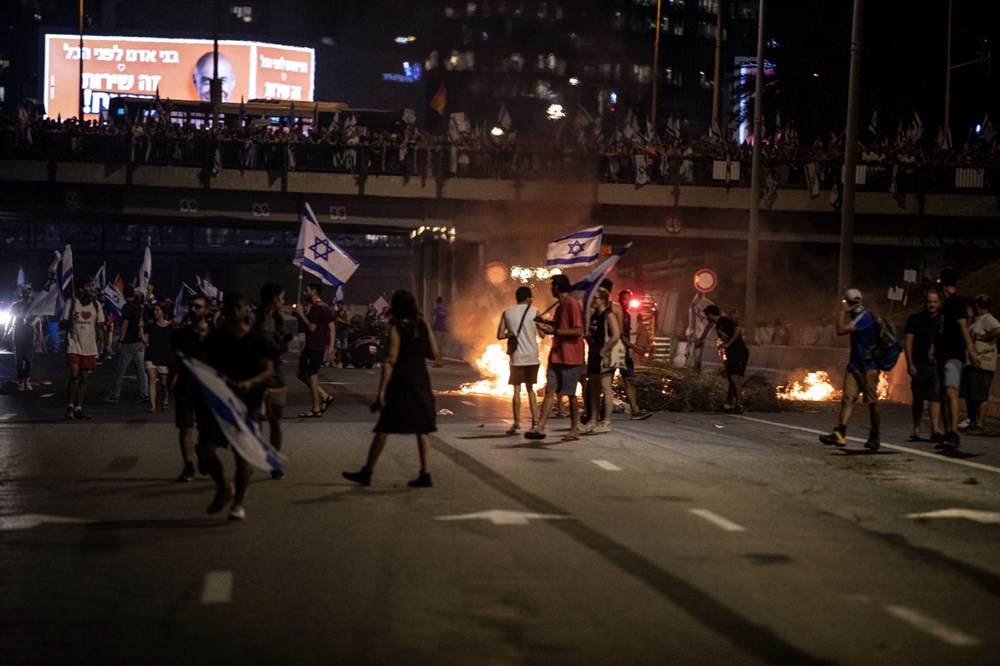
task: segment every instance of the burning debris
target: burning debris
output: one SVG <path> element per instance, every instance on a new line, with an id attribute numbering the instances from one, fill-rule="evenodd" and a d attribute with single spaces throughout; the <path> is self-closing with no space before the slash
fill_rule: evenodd
<path id="1" fill-rule="evenodd" d="M 784 401 L 807 401 L 811 402 L 834 401 L 840 401 L 843 394 L 842 390 L 834 387 L 827 372 L 823 371 L 814 371 L 806 374 L 802 381 L 792 380 L 787 384 L 776 387 L 775 391 L 778 398 Z M 885 372 L 880 374 L 877 389 L 879 401 L 888 401 L 890 394 L 890 387 L 889 374 Z"/>

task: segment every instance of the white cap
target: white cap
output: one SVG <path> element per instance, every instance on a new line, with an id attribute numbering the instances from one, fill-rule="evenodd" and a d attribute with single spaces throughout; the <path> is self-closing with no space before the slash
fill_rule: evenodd
<path id="1" fill-rule="evenodd" d="M 846 291 L 844 297 L 846 301 L 850 304 L 857 304 L 862 302 L 862 293 L 857 289 L 852 288 Z"/>

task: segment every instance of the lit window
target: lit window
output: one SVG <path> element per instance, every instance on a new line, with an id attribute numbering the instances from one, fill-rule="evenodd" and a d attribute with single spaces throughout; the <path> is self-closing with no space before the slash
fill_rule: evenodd
<path id="1" fill-rule="evenodd" d="M 247 23 L 252 22 L 252 7 L 248 6 L 235 6 L 231 6 L 230 11 L 237 19 Z"/>
<path id="2" fill-rule="evenodd" d="M 473 2 L 466 2 L 466 16 L 475 16 L 477 11 L 477 3 Z"/>

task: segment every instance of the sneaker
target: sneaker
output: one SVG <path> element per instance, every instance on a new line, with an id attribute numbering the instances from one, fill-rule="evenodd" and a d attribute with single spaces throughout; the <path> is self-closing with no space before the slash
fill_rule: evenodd
<path id="1" fill-rule="evenodd" d="M 195 474 L 194 467 L 193 463 L 189 463 L 191 462 L 185 464 L 184 468 L 180 475 L 177 477 L 176 481 L 180 483 L 187 482 L 191 482 L 193 479 Z"/>
<path id="2" fill-rule="evenodd" d="M 364 486 L 371 486 L 371 478 L 372 472 L 365 467 L 356 472 L 342 472 L 343 479 L 344 478 Z"/>
<path id="3" fill-rule="evenodd" d="M 92 417 L 82 411 L 82 408 L 78 407 L 75 410 L 73 418 L 76 420 L 87 421 L 92 420 Z"/>
<path id="4" fill-rule="evenodd" d="M 929 439 L 933 442 L 939 442 L 943 441 L 945 437 L 945 433 L 932 433 Z"/>
<path id="5" fill-rule="evenodd" d="M 242 504 L 234 503 L 231 508 L 228 519 L 232 521 L 241 521 L 245 519 L 246 515 L 246 511 Z"/>
<path id="6" fill-rule="evenodd" d="M 958 424 L 958 430 L 961 432 L 965 432 L 969 428 L 971 424 L 971 419 L 967 418 L 963 420 Z"/>
<path id="7" fill-rule="evenodd" d="M 519 425 L 515 424 L 505 431 L 505 435 L 517 435 L 521 430 Z"/>
<path id="8" fill-rule="evenodd" d="M 935 449 L 941 451 L 958 449 L 960 446 L 960 436 L 955 431 L 949 431 L 939 443 L 935 445 Z"/>
<path id="9" fill-rule="evenodd" d="M 280 470 L 271 470 L 271 476 L 272 480 L 284 480 L 285 476 L 284 472 Z"/>
<path id="10" fill-rule="evenodd" d="M 864 444 L 865 448 L 873 451 L 877 451 L 880 447 L 880 440 L 878 431 L 870 430 L 869 436 Z"/>
<path id="11" fill-rule="evenodd" d="M 68 406 L 66 410 L 65 417 L 68 420 L 74 420 L 75 416 L 75 411 L 73 407 L 72 406 Z"/>
<path id="12" fill-rule="evenodd" d="M 846 437 L 837 430 L 835 430 L 829 434 L 820 436 L 819 439 L 824 445 L 832 445 L 840 447 L 846 446 Z"/>
<path id="13" fill-rule="evenodd" d="M 602 434 L 611 432 L 611 425 L 610 421 L 606 421 L 602 420 L 597 423 L 591 430 L 591 434 Z"/>
<path id="14" fill-rule="evenodd" d="M 232 486 L 227 486 L 217 489 L 213 500 L 205 511 L 210 514 L 214 514 L 220 512 L 231 499 L 233 494 Z"/>
<path id="15" fill-rule="evenodd" d="M 986 429 L 976 424 L 972 424 L 965 430 L 966 434 L 971 435 L 980 435 L 984 433 Z"/>
<path id="16" fill-rule="evenodd" d="M 585 423 L 580 423 L 578 427 L 578 433 L 582 435 L 589 435 L 594 433 L 595 429 L 595 424 L 589 421 Z"/>
<path id="17" fill-rule="evenodd" d="M 433 485 L 430 473 L 427 474 L 421 473 L 418 478 L 408 482 L 408 486 L 413 487 L 432 487 Z"/>
<path id="18" fill-rule="evenodd" d="M 652 413 L 641 410 L 636 412 L 631 415 L 631 420 L 643 420 L 651 417 Z"/>
<path id="19" fill-rule="evenodd" d="M 730 413 L 738 415 L 744 413 L 744 407 L 741 405 L 737 405 L 735 406 L 734 406 Z"/>
<path id="20" fill-rule="evenodd" d="M 119 403 L 120 399 L 117 397 L 113 396 L 109 394 L 110 395 L 105 395 L 102 399 L 103 402 L 108 403 Z"/>
<path id="21" fill-rule="evenodd" d="M 137 400 L 137 402 L 141 404 L 144 403 L 148 403 L 149 401 L 149 397 L 148 395 L 146 396 L 140 396 Z"/>
<path id="22" fill-rule="evenodd" d="M 721 408 L 720 411 L 723 413 L 729 414 L 733 411 L 733 407 L 728 404 L 724 404 Z"/>

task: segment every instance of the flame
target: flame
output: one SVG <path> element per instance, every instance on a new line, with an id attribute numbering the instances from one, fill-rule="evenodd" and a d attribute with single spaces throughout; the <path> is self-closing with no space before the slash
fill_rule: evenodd
<path id="1" fill-rule="evenodd" d="M 822 401 L 839 399 L 838 392 L 830 382 L 828 373 L 824 371 L 816 371 L 808 373 L 801 384 L 796 380 L 777 388 L 777 396 L 781 399 L 789 400 Z"/>
<path id="2" fill-rule="evenodd" d="M 457 391 L 441 391 L 437 393 L 448 395 L 467 395 L 471 394 L 504 397 L 513 397 L 513 387 L 508 383 L 510 371 L 509 358 L 503 345 L 499 343 L 494 343 L 488 345 L 482 354 L 473 362 L 483 379 L 474 382 L 462 384 Z M 544 385 L 544 371 L 540 365 L 536 386 Z"/>
<path id="3" fill-rule="evenodd" d="M 840 400 L 842 396 L 842 391 L 835 388 L 831 382 L 828 373 L 824 371 L 815 371 L 807 374 L 801 384 L 797 381 L 793 381 L 783 386 L 776 387 L 778 399 L 808 401 L 829 401 Z M 879 377 L 877 388 L 878 400 L 883 401 L 889 399 L 890 389 L 890 383 L 888 373 L 882 372 Z"/>

